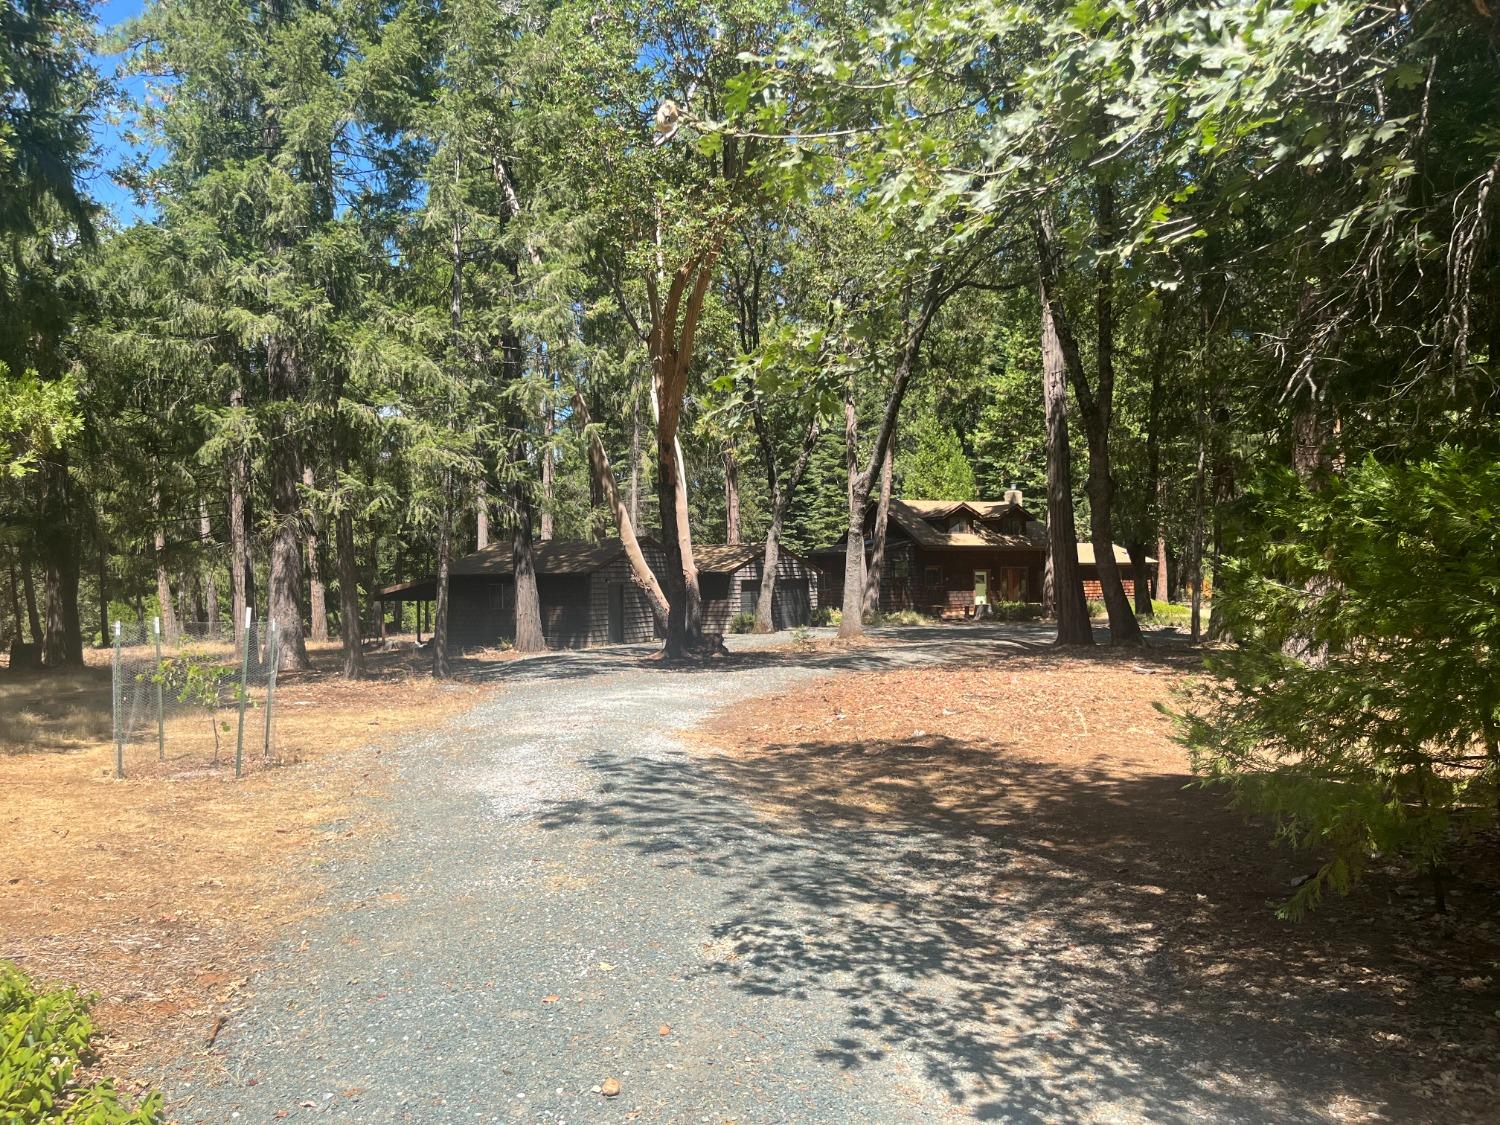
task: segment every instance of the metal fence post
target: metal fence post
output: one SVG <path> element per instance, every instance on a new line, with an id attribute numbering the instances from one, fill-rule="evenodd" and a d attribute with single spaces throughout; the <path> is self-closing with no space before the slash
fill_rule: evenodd
<path id="1" fill-rule="evenodd" d="M 154 618 L 155 658 L 155 697 L 158 725 L 158 760 L 164 762 L 164 735 L 163 676 L 161 645 L 161 620 L 159 616 Z"/>
<path id="2" fill-rule="evenodd" d="M 278 623 L 273 620 L 269 626 L 267 682 L 267 694 L 265 704 L 263 760 L 268 761 L 272 737 L 273 707 L 279 659 L 279 636 Z"/>
<path id="3" fill-rule="evenodd" d="M 113 632 L 114 638 L 112 664 L 112 704 L 115 750 L 115 777 L 124 778 L 123 759 L 123 746 L 124 732 L 121 714 L 121 623 L 116 619 Z"/>
<path id="4" fill-rule="evenodd" d="M 243 748 L 245 723 L 245 714 L 248 696 L 248 679 L 250 652 L 255 639 L 252 634 L 253 620 L 253 608 L 247 605 L 245 613 L 244 644 L 243 648 L 235 764 L 235 777 L 242 777 Z"/>

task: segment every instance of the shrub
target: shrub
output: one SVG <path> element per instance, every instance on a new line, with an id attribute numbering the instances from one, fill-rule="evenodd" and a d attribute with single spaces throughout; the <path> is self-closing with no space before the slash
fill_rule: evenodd
<path id="1" fill-rule="evenodd" d="M 933 624 L 934 619 L 923 615 L 913 609 L 905 609 L 897 611 L 877 613 L 872 621 L 872 625 L 883 626 L 916 626 Z"/>
<path id="2" fill-rule="evenodd" d="M 1088 599 L 1087 604 L 1088 615 L 1092 619 L 1103 619 L 1107 618 L 1108 612 L 1106 603 L 1102 600 L 1098 599 Z"/>
<path id="3" fill-rule="evenodd" d="M 1323 865 L 1282 909 L 1296 917 L 1329 890 L 1346 891 L 1374 856 L 1398 857 L 1432 877 L 1436 904 L 1442 909 L 1442 868 L 1453 841 L 1495 824 L 1500 787 L 1500 519 L 1499 433 L 1489 449 L 1440 449 L 1424 460 L 1392 464 L 1368 460 L 1311 488 L 1288 470 L 1267 476 L 1249 493 L 1244 532 L 1226 562 L 1215 611 L 1236 643 L 1208 656 L 1209 679 L 1187 699 L 1179 729 L 1205 784 L 1227 785 L 1239 802 L 1272 818 L 1280 841 L 1313 851 Z"/>
<path id="4" fill-rule="evenodd" d="M 842 615 L 840 608 L 828 606 L 820 606 L 812 613 L 812 625 L 822 627 L 836 627 L 841 624 Z"/>
<path id="5" fill-rule="evenodd" d="M 1158 600 L 1152 600 L 1152 613 L 1139 617 L 1142 623 L 1166 626 L 1187 627 L 1191 620 L 1191 607 Z M 1207 615 L 1207 604 L 1204 608 L 1205 619 Z"/>
<path id="6" fill-rule="evenodd" d="M 735 634 L 743 634 L 752 632 L 755 624 L 755 613 L 739 612 L 731 619 L 728 626 L 728 632 Z"/>
<path id="7" fill-rule="evenodd" d="M 91 1000 L 70 989 L 40 992 L 11 964 L 0 962 L 0 1085 L 0 1120 L 62 1125 L 157 1125 L 163 1120 L 160 1094 L 151 1093 L 133 1110 L 124 1105 L 108 1079 L 85 1087 L 76 1080 L 77 1068 L 86 1057 L 93 1025 L 86 1011 Z"/>
<path id="8" fill-rule="evenodd" d="M 1042 604 L 1034 602 L 1010 601 L 999 601 L 991 604 L 991 614 L 998 621 L 1024 621 L 1037 620 L 1042 617 Z"/>

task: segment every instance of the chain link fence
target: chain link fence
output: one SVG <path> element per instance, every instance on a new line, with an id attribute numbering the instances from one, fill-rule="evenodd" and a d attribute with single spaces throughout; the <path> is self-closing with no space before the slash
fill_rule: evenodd
<path id="1" fill-rule="evenodd" d="M 275 705 L 279 634 L 275 624 L 248 622 L 237 644 L 232 629 L 217 623 L 188 621 L 164 634 L 159 618 L 146 622 L 114 622 L 112 629 L 112 706 L 116 777 L 154 763 L 178 769 L 233 767 L 237 778 L 258 762 L 270 761 L 276 750 Z"/>

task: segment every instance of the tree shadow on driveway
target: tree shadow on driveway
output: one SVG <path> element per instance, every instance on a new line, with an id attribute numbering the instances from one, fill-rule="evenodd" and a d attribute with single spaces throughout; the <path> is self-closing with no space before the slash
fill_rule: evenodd
<path id="1" fill-rule="evenodd" d="M 745 994 L 786 997 L 838 1009 L 846 1034 L 806 1048 L 817 1060 L 849 1071 L 898 1053 L 967 1116 L 983 1120 L 1040 1121 L 1091 1119 L 1313 1121 L 1389 1115 L 1400 1120 L 1462 1117 L 1461 1107 L 1436 1108 L 1414 1097 L 1407 1068 L 1432 1065 L 1382 1042 L 1403 1004 L 1423 993 L 1416 969 L 1392 969 L 1410 935 L 1378 918 L 1360 919 L 1358 900 L 1298 928 L 1272 921 L 1267 902 L 1286 891 L 1287 861 L 1266 854 L 1264 829 L 1246 827 L 1180 774 L 1126 776 L 1101 769 L 1064 769 L 935 736 L 891 745 L 820 741 L 774 746 L 753 758 L 595 756 L 598 793 L 545 811 L 544 828 L 576 827 L 649 856 L 668 882 L 679 869 L 720 883 L 707 938 L 718 954 L 703 967 Z M 937 792 L 933 777 L 959 779 Z"/>

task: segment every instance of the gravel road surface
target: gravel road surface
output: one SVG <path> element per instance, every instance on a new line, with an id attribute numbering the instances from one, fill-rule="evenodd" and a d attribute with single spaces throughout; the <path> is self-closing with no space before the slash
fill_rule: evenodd
<path id="1" fill-rule="evenodd" d="M 466 715 L 396 747 L 396 781 L 377 809 L 386 829 L 325 854 L 334 901 L 280 950 L 219 1037 L 220 1075 L 196 1067 L 167 1091 L 176 1120 L 801 1122 L 1292 1120 L 1318 1116 L 1316 1090 L 1289 1100 L 1261 1065 L 1237 1065 L 1239 1031 L 1174 1026 L 1169 1016 L 1113 1010 L 1095 991 L 1098 977 L 1069 966 L 1029 918 L 997 918 L 984 895 L 986 872 L 1007 861 L 1000 843 L 943 833 L 819 832 L 774 823 L 743 803 L 705 758 L 684 753 L 678 734 L 716 708 L 834 672 L 968 658 L 997 659 L 1046 639 L 1034 628 L 907 630 L 859 653 L 745 653 L 710 671 L 669 670 L 641 662 L 639 650 L 555 654 L 507 666 L 497 674 L 506 689 Z M 1117 970 L 1153 972 L 1149 958 L 1134 962 L 1130 935 L 1107 935 L 1100 946 Z"/>

